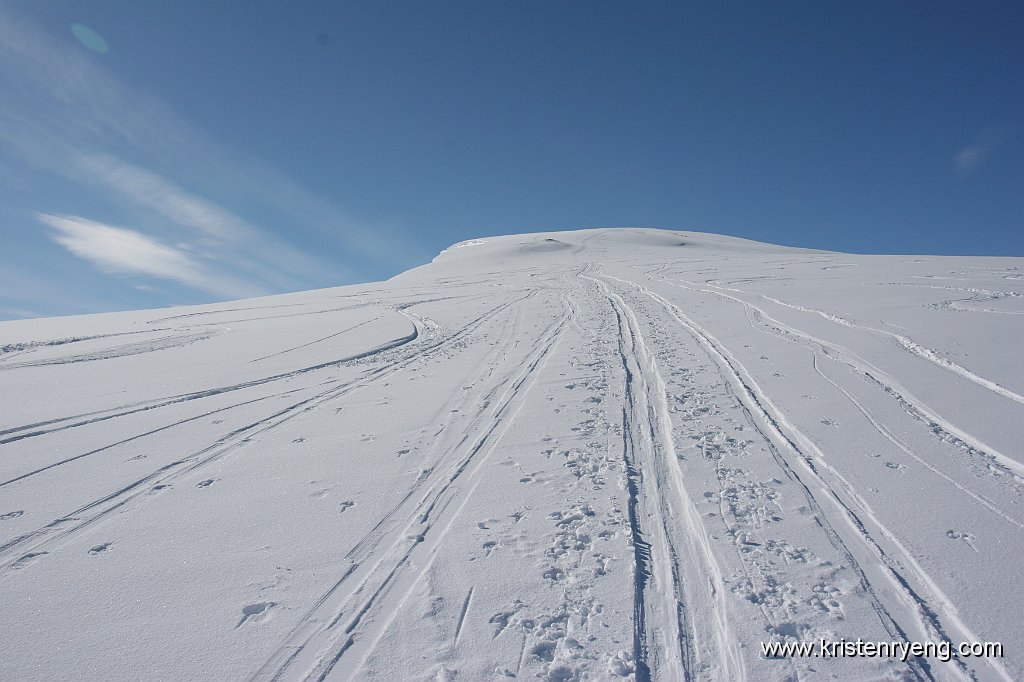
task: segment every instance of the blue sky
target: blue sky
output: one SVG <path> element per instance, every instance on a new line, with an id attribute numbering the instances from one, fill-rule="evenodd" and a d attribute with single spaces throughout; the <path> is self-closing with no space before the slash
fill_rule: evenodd
<path id="1" fill-rule="evenodd" d="M 448 244 L 474 237 L 517 232 L 627 225 L 710 231 L 784 244 L 867 253 L 1024 255 L 1024 4 L 1017 2 L 616 2 L 559 0 L 219 2 L 194 0 L 0 1 L 0 319 L 186 304 L 382 279 L 427 261 Z"/>

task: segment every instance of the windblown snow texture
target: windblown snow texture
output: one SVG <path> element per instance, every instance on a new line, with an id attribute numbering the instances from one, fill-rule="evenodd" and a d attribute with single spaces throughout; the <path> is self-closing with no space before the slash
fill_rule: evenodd
<path id="1" fill-rule="evenodd" d="M 861 256 L 787 248 L 701 233 L 622 228 L 490 238 L 459 243 L 428 264 L 385 282 L 215 305 L 0 324 L 0 675 L 3 679 L 476 680 L 505 678 L 678 680 L 901 679 L 1008 679 L 1024 677 L 1024 453 L 1024 364 L 1020 360 L 1024 258 Z M 842 640 L 1003 643 L 1003 659 L 767 658 L 761 642 Z"/>

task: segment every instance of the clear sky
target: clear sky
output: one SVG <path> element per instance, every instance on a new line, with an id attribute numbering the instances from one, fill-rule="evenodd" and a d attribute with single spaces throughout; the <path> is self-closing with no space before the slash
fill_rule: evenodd
<path id="1" fill-rule="evenodd" d="M 0 0 L 0 319 L 194 303 L 381 279 L 428 260 L 451 242 L 492 234 L 624 225 L 710 231 L 784 244 L 867 253 L 1024 255 L 1024 2 L 889 1 L 690 2 L 567 0 L 402 1 Z"/>

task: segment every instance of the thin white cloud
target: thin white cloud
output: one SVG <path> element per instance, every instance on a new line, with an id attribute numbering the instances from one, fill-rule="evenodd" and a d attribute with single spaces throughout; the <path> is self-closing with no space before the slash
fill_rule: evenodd
<path id="1" fill-rule="evenodd" d="M 80 190 L 120 224 L 144 225 L 147 237 L 187 255 L 195 267 L 228 271 L 233 278 L 278 291 L 333 285 L 355 280 L 376 268 L 411 265 L 429 258 L 409 237 L 390 227 L 363 224 L 342 211 L 333 200 L 314 195 L 265 163 L 234 152 L 183 119 L 158 100 L 123 84 L 103 67 L 100 56 L 86 51 L 69 37 L 59 40 L 0 2 L 0 78 L 5 91 L 0 100 L 0 153 L 34 170 L 51 173 Z M 98 206 L 68 207 L 66 203 L 59 207 L 25 206 L 21 208 L 91 214 Z"/>
<path id="2" fill-rule="evenodd" d="M 106 154 L 84 154 L 77 157 L 78 164 L 85 173 L 89 173 L 113 190 L 123 194 L 138 204 L 149 208 L 180 225 L 193 228 L 210 237 L 221 241 L 236 242 L 253 236 L 258 230 L 237 216 L 218 205 L 201 197 L 187 192 L 177 185 L 155 173 L 126 163 Z"/>
<path id="3" fill-rule="evenodd" d="M 216 203 L 186 190 L 168 179 L 149 170 L 128 163 L 110 154 L 78 154 L 73 160 L 82 175 L 133 205 L 155 213 L 185 231 L 177 236 L 189 250 L 205 253 L 207 257 L 230 265 L 233 269 L 280 289 L 299 286 L 303 283 L 296 273 L 313 274 L 323 269 L 323 264 L 292 246 L 272 238 L 263 230 Z"/>
<path id="4" fill-rule="evenodd" d="M 986 162 L 996 150 L 1001 142 L 1000 130 L 987 129 L 979 132 L 972 143 L 959 151 L 954 157 L 954 172 L 961 177 L 966 177 L 972 174 Z"/>
<path id="5" fill-rule="evenodd" d="M 956 154 L 955 165 L 957 173 L 962 176 L 968 175 L 978 168 L 985 159 L 989 152 L 988 148 L 982 145 L 970 145 Z"/>
<path id="6" fill-rule="evenodd" d="M 53 229 L 52 239 L 75 255 L 89 262 L 103 272 L 120 275 L 153 277 L 175 281 L 217 296 L 244 296 L 262 293 L 224 277 L 211 274 L 184 252 L 134 230 L 116 227 L 74 216 L 65 216 L 40 213 L 38 219 Z"/>

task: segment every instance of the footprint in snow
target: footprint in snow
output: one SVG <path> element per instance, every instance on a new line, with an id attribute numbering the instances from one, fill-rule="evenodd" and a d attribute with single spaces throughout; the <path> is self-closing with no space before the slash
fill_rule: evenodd
<path id="1" fill-rule="evenodd" d="M 196 487 L 203 488 L 207 487 L 211 485 L 215 482 L 215 479 L 207 479 L 196 484 Z"/>
<path id="2" fill-rule="evenodd" d="M 632 675 L 635 671 L 635 664 L 633 655 L 621 649 L 616 655 L 610 657 L 608 663 L 608 669 L 611 674 L 620 677 L 627 677 Z"/>
<path id="3" fill-rule="evenodd" d="M 966 532 L 951 530 L 946 531 L 947 538 L 954 540 L 960 540 L 964 542 L 976 552 L 978 551 L 974 543 L 975 537 L 974 535 Z"/>
<path id="4" fill-rule="evenodd" d="M 550 662 L 554 660 L 555 648 L 555 643 L 551 642 L 541 642 L 533 647 L 530 652 L 536 658 L 543 661 Z"/>
<path id="5" fill-rule="evenodd" d="M 236 628 L 240 627 L 251 618 L 264 614 L 277 604 L 274 602 L 259 602 L 245 606 L 242 610 L 243 615 Z"/>
<path id="6" fill-rule="evenodd" d="M 48 554 L 48 552 L 42 552 L 25 554 L 16 561 L 11 567 L 13 570 L 20 570 L 26 567 L 33 562 L 39 557 Z"/>
<path id="7" fill-rule="evenodd" d="M 97 555 L 102 553 L 109 549 L 113 542 L 107 542 L 102 544 L 95 546 L 88 550 L 89 555 Z"/>
<path id="8" fill-rule="evenodd" d="M 542 577 L 548 580 L 551 584 L 565 579 L 566 575 L 563 569 L 556 566 L 553 566 L 546 569 L 542 575 Z"/>
<path id="9" fill-rule="evenodd" d="M 328 485 L 328 486 L 320 488 L 311 493 L 307 496 L 314 499 L 323 499 L 328 496 L 333 489 L 337 487 L 336 485 Z M 312 485 L 316 485 L 318 483 L 316 480 L 308 482 Z"/>
<path id="10" fill-rule="evenodd" d="M 0 520 L 8 520 L 13 519 L 19 517 L 24 514 L 23 510 L 17 510 L 0 515 Z"/>

